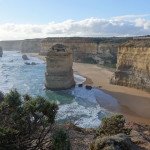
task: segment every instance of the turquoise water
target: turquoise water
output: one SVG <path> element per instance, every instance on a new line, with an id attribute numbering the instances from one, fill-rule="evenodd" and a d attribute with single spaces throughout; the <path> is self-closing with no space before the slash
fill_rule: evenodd
<path id="1" fill-rule="evenodd" d="M 82 127 L 95 127 L 99 126 L 102 118 L 110 114 L 110 113 L 99 105 L 105 103 L 109 105 L 117 105 L 117 100 L 112 97 L 104 92 L 94 88 L 92 90 L 88 90 L 83 87 L 81 88 L 76 86 L 76 87 L 69 90 L 59 91 L 46 91 L 44 86 L 45 78 L 45 68 L 46 64 L 41 60 L 35 57 L 29 57 L 30 60 L 26 61 L 22 60 L 22 53 L 15 51 L 5 51 L 3 56 L 0 60 L 0 91 L 3 91 L 5 93 L 9 92 L 11 89 L 16 88 L 22 95 L 27 93 L 33 96 L 41 95 L 45 97 L 51 101 L 55 101 L 59 106 L 59 110 L 57 116 L 57 121 L 63 121 L 70 120 Z M 75 75 L 75 81 L 80 83 L 86 79 L 78 75 Z M 33 62 L 38 63 L 35 65 L 26 65 L 25 62 Z M 97 103 L 97 99 L 98 101 L 100 103 Z"/>

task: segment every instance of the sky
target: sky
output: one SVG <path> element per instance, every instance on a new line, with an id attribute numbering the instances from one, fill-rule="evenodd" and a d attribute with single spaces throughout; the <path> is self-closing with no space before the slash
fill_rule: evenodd
<path id="1" fill-rule="evenodd" d="M 14 40 L 32 38 L 54 37 L 71 36 L 98 37 L 123 36 L 132 36 L 145 35 L 150 34 L 150 0 L 0 0 L 0 40 Z"/>

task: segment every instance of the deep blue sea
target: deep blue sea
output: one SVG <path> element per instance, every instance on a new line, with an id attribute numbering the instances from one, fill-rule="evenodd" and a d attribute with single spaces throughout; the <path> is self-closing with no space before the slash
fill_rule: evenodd
<path id="1" fill-rule="evenodd" d="M 10 91 L 11 89 L 15 88 L 22 94 L 29 94 L 33 96 L 40 95 L 46 97 L 50 101 L 55 101 L 59 106 L 59 110 L 57 116 L 57 121 L 71 121 L 79 126 L 84 127 L 96 127 L 100 125 L 101 119 L 111 113 L 99 105 L 104 103 L 110 105 L 117 105 L 117 100 L 111 96 L 98 89 L 94 88 L 92 90 L 88 90 L 84 87 L 80 87 L 76 86 L 76 87 L 69 90 L 59 91 L 46 91 L 44 86 L 45 80 L 45 66 L 46 66 L 45 62 L 35 57 L 28 56 L 30 60 L 24 61 L 22 58 L 22 53 L 15 51 L 4 51 L 3 57 L 0 60 L 0 91 L 6 93 Z M 87 79 L 79 75 L 74 75 L 76 83 L 80 83 Z M 35 62 L 37 65 L 26 65 L 25 62 Z"/>

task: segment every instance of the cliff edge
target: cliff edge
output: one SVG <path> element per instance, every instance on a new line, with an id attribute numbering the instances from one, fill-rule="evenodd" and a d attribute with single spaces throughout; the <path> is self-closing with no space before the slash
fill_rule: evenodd
<path id="1" fill-rule="evenodd" d="M 133 40 L 123 44 L 118 48 L 117 63 L 117 68 L 113 78 L 112 77 L 111 83 L 120 85 L 133 87 L 150 90 L 150 39 L 144 39 L 146 40 L 140 39 L 138 40 Z"/>

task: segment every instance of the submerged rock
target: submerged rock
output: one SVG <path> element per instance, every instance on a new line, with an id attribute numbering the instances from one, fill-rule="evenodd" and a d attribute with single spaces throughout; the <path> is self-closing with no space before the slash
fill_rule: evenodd
<path id="1" fill-rule="evenodd" d="M 29 62 L 25 62 L 26 65 L 30 65 L 30 63 Z"/>
<path id="2" fill-rule="evenodd" d="M 24 63 L 27 65 L 37 65 L 37 63 L 33 62 L 32 63 L 26 62 Z"/>
<path id="3" fill-rule="evenodd" d="M 78 87 L 83 87 L 83 84 L 78 84 Z"/>
<path id="4" fill-rule="evenodd" d="M 28 56 L 25 54 L 23 56 L 22 54 L 22 59 L 25 60 L 29 60 Z"/>
<path id="5" fill-rule="evenodd" d="M 89 90 L 93 89 L 92 88 L 92 86 L 88 85 L 86 85 L 85 88 Z"/>
<path id="6" fill-rule="evenodd" d="M 0 57 L 2 57 L 3 53 L 2 47 L 0 47 Z"/>
<path id="7" fill-rule="evenodd" d="M 38 63 L 32 62 L 31 65 L 36 65 Z"/>

